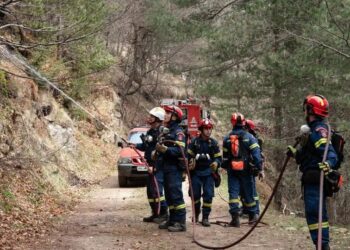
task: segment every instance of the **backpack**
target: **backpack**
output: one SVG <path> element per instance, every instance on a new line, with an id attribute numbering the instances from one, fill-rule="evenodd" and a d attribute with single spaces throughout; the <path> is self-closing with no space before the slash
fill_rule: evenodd
<path id="1" fill-rule="evenodd" d="M 344 138 L 338 131 L 332 130 L 331 143 L 338 157 L 338 161 L 334 169 L 338 169 L 340 168 L 342 163 L 344 160 L 344 145 L 346 142 Z"/>
<path id="2" fill-rule="evenodd" d="M 231 148 L 231 152 L 232 156 L 231 165 L 232 170 L 239 171 L 240 171 L 244 170 L 245 166 L 245 156 L 247 155 L 247 151 L 243 144 L 243 139 L 241 134 L 237 135 L 230 135 L 229 140 L 230 140 Z"/>

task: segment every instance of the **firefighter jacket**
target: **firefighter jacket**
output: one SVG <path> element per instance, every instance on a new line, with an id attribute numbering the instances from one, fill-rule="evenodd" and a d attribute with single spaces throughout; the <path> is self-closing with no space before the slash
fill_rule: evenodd
<path id="1" fill-rule="evenodd" d="M 218 144 L 216 140 L 212 138 L 205 140 L 200 136 L 194 138 L 189 145 L 187 150 L 189 158 L 194 158 L 196 161 L 195 168 L 194 170 L 198 176 L 205 176 L 213 174 L 210 166 L 211 163 L 216 162 L 218 163 L 218 167 L 220 167 L 222 160 L 220 150 Z"/>
<path id="2" fill-rule="evenodd" d="M 164 142 L 163 144 L 168 147 L 165 153 L 159 153 L 159 159 L 161 163 L 161 167 L 165 170 L 164 171 L 177 169 L 181 171 L 185 169 L 185 160 L 183 157 L 182 152 L 186 155 L 186 150 L 185 152 L 186 145 L 185 140 L 185 135 L 182 128 L 180 127 L 178 122 L 172 121 L 168 124 L 169 132 L 161 137 L 160 142 Z M 175 143 L 167 142 L 168 140 L 176 142 Z"/>
<path id="3" fill-rule="evenodd" d="M 319 170 L 318 163 L 322 163 L 323 156 L 327 142 L 328 138 L 328 127 L 322 119 L 318 119 L 308 124 L 310 128 L 310 133 L 307 140 L 306 144 L 297 150 L 296 157 L 296 161 L 300 166 L 300 171 L 304 173 L 310 170 Z M 328 151 L 327 155 L 326 160 L 331 168 L 335 166 L 338 160 L 337 155 L 331 143 L 329 145 Z"/>
<path id="4" fill-rule="evenodd" d="M 242 153 L 242 159 L 243 157 L 245 171 L 249 171 L 248 167 L 250 159 L 252 159 L 253 166 L 260 171 L 262 170 L 262 159 L 261 154 L 260 147 L 257 140 L 253 135 L 246 131 L 240 126 L 236 126 L 228 135 L 224 137 L 223 144 L 223 158 L 222 167 L 226 169 L 230 168 L 232 159 L 233 161 L 233 156 L 231 152 L 231 146 L 230 135 L 238 135 L 240 139 L 239 143 L 239 147 Z"/>
<path id="5" fill-rule="evenodd" d="M 155 147 L 158 140 L 159 134 L 159 128 L 152 128 L 148 130 L 145 136 L 143 136 L 142 141 L 144 142 L 136 144 L 136 148 L 141 151 L 143 151 L 145 152 L 144 156 L 147 162 L 150 166 L 155 166 L 155 162 L 153 161 L 151 156 L 153 151 L 155 150 Z"/>

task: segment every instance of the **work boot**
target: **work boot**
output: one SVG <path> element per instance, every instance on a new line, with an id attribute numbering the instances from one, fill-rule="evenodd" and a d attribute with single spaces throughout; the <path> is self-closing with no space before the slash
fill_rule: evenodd
<path id="1" fill-rule="evenodd" d="M 186 231 L 186 225 L 185 223 L 175 222 L 174 224 L 168 227 L 168 231 L 171 232 L 181 232 Z"/>
<path id="2" fill-rule="evenodd" d="M 323 244 L 322 246 L 322 250 L 330 250 L 330 248 L 329 244 Z"/>
<path id="3" fill-rule="evenodd" d="M 159 223 L 159 229 L 168 229 L 169 225 L 170 226 L 174 224 L 168 220 L 167 221 L 163 221 L 160 225 Z"/>
<path id="4" fill-rule="evenodd" d="M 254 213 L 255 214 L 249 214 L 249 218 L 248 223 L 250 225 L 256 224 L 255 223 L 258 219 L 258 215 Z"/>
<path id="5" fill-rule="evenodd" d="M 209 227 L 210 226 L 210 222 L 209 222 L 208 218 L 203 218 L 202 221 L 202 225 L 206 227 Z"/>
<path id="6" fill-rule="evenodd" d="M 143 218 L 143 222 L 153 222 L 153 221 L 157 216 L 154 214 L 150 215 L 152 216 L 145 217 Z"/>
<path id="7" fill-rule="evenodd" d="M 232 215 L 232 219 L 230 223 L 227 225 L 231 227 L 235 227 L 239 228 L 240 226 L 239 213 L 235 213 L 233 214 Z"/>
<path id="8" fill-rule="evenodd" d="M 153 221 L 154 222 L 158 224 L 162 224 L 161 223 L 168 220 L 168 213 L 163 213 L 165 214 L 160 214 L 159 216 L 154 218 Z"/>

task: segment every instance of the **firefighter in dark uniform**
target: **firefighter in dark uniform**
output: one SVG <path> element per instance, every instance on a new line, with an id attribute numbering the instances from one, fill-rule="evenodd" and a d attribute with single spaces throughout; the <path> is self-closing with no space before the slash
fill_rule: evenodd
<path id="1" fill-rule="evenodd" d="M 169 131 L 163 135 L 162 142 L 157 143 L 156 150 L 164 172 L 164 187 L 165 195 L 169 210 L 170 215 L 168 220 L 159 225 L 159 229 L 167 229 L 171 232 L 177 232 L 186 231 L 186 205 L 184 201 L 182 189 L 182 174 L 185 168 L 186 154 L 185 150 L 186 146 L 185 141 L 185 135 L 182 129 L 179 125 L 183 116 L 182 110 L 176 106 L 165 106 L 164 109 L 166 113 L 164 122 Z M 165 142 L 170 140 L 174 142 Z"/>
<path id="2" fill-rule="evenodd" d="M 222 160 L 220 150 L 217 141 L 210 137 L 213 127 L 213 122 L 209 119 L 204 119 L 200 121 L 199 126 L 200 135 L 192 140 L 188 147 L 189 167 L 191 171 L 191 181 L 195 205 L 195 221 L 198 222 L 198 218 L 201 211 L 201 197 L 203 197 L 202 213 L 202 226 L 210 226 L 209 217 L 212 205 L 212 200 L 214 196 L 214 188 L 215 182 L 214 177 L 215 177 Z"/>
<path id="3" fill-rule="evenodd" d="M 262 146 L 263 142 L 256 132 L 255 128 L 255 124 L 253 120 L 247 119 L 246 120 L 246 127 L 245 125 L 246 130 L 256 138 L 260 147 L 262 162 L 262 170 L 256 169 L 254 168 L 254 164 L 251 160 L 250 165 L 250 169 L 254 177 L 258 177 L 258 179 L 262 181 L 265 177 L 264 170 L 263 164 L 264 166 L 264 156 L 262 150 Z M 260 213 L 260 204 L 259 195 L 256 188 L 256 178 L 254 178 L 254 199 L 256 203 L 256 213 L 259 217 Z M 248 214 L 246 206 L 244 206 L 244 203 L 242 203 L 243 207 L 243 214 Z"/>
<path id="4" fill-rule="evenodd" d="M 326 123 L 326 118 L 328 117 L 329 103 L 322 95 L 310 95 L 304 100 L 303 109 L 305 113 L 307 123 L 310 128 L 310 132 L 307 136 L 305 142 L 296 149 L 292 146 L 288 146 L 287 154 L 295 158 L 300 170 L 302 173 L 302 183 L 304 195 L 305 211 L 307 222 L 313 243 L 317 246 L 318 234 L 319 196 L 320 198 L 319 188 L 320 182 L 320 171 L 324 171 L 325 176 L 336 166 L 338 159 L 337 155 L 332 145 L 329 144 L 326 161 L 322 162 L 323 157 L 328 139 L 328 135 L 330 132 Z M 326 207 L 325 196 L 323 193 L 322 232 L 322 250 L 326 250 L 330 249 L 329 244 L 329 227 Z"/>
<path id="5" fill-rule="evenodd" d="M 240 227 L 239 215 L 241 211 L 240 200 L 240 193 L 249 216 L 249 223 L 255 222 L 257 218 L 256 209 L 256 203 L 254 199 L 254 178 L 248 166 L 251 159 L 253 160 L 254 167 L 260 171 L 262 170 L 262 162 L 260 148 L 256 138 L 245 130 L 245 120 L 243 115 L 239 113 L 233 113 L 231 117 L 231 123 L 233 127 L 232 131 L 223 139 L 223 160 L 222 167 L 227 170 L 229 194 L 229 202 L 230 212 L 232 219 L 228 226 Z"/>
<path id="6" fill-rule="evenodd" d="M 163 192 L 163 174 L 162 168 L 158 167 L 157 161 L 153 161 L 151 154 L 155 149 L 156 144 L 159 136 L 159 129 L 161 125 L 164 120 L 165 112 L 163 108 L 159 107 L 156 107 L 149 111 L 149 116 L 147 122 L 151 127 L 147 132 L 145 136 L 141 137 L 143 142 L 135 145 L 135 147 L 141 151 L 145 151 L 145 158 L 149 166 L 148 170 L 149 174 L 147 181 L 147 195 L 148 199 L 151 209 L 151 216 L 143 218 L 143 222 L 153 222 L 160 223 L 168 219 L 168 209 Z M 158 215 L 158 206 L 160 202 L 160 211 Z"/>

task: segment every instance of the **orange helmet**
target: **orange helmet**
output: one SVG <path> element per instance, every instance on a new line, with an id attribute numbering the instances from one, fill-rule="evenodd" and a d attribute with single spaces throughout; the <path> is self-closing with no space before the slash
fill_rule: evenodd
<path id="1" fill-rule="evenodd" d="M 251 130 L 255 130 L 255 122 L 254 124 L 253 120 L 247 119 L 246 122 L 246 127 Z"/>
<path id="2" fill-rule="evenodd" d="M 232 124 L 234 128 L 236 125 L 245 126 L 246 122 L 244 116 L 240 113 L 236 112 L 232 114 L 231 119 L 231 124 Z"/>
<path id="3" fill-rule="evenodd" d="M 168 105 L 163 107 L 166 112 L 169 112 L 176 115 L 178 119 L 179 120 L 181 121 L 183 117 L 183 111 L 178 107 L 174 105 Z"/>
<path id="4" fill-rule="evenodd" d="M 329 104 L 326 98 L 321 95 L 310 95 L 305 98 L 303 106 L 303 111 L 307 111 L 307 115 L 313 115 L 321 117 L 328 117 L 329 108 Z"/>
<path id="5" fill-rule="evenodd" d="M 199 130 L 206 129 L 212 129 L 214 125 L 212 121 L 210 119 L 206 118 L 204 119 L 202 119 L 199 124 L 198 128 Z"/>

